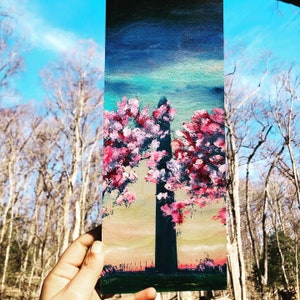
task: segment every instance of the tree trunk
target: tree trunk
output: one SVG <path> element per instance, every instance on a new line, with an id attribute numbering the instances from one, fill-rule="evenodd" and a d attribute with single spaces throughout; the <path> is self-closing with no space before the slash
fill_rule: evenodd
<path id="1" fill-rule="evenodd" d="M 1 283 L 0 295 L 4 295 L 5 291 L 5 285 L 6 281 L 7 271 L 10 255 L 10 251 L 12 239 L 13 225 L 13 221 L 14 215 L 12 210 L 11 213 L 9 224 L 9 230 L 7 240 L 7 244 L 6 248 L 5 257 L 3 268 L 3 272 L 2 276 Z"/>
<path id="2" fill-rule="evenodd" d="M 295 269 L 296 285 L 296 290 L 297 300 L 300 300 L 300 295 L 299 278 L 299 261 L 298 250 L 299 252 L 298 246 L 299 240 L 298 242 L 298 237 L 297 235 L 295 242 Z"/>
<path id="3" fill-rule="evenodd" d="M 234 299 L 247 300 L 246 287 L 246 274 L 241 233 L 241 216 L 239 192 L 239 171 L 238 160 L 239 162 L 235 139 L 229 118 L 226 119 L 228 132 L 227 147 L 229 184 L 228 185 L 227 210 L 229 223 L 228 226 L 229 229 L 228 234 L 228 253 L 229 257 L 228 268 L 229 272 L 231 272 L 230 277 L 232 281 Z"/>
<path id="4" fill-rule="evenodd" d="M 3 244 L 4 238 L 7 228 L 7 221 L 8 215 L 10 211 L 12 212 L 14 198 L 15 192 L 14 176 L 15 176 L 14 172 L 14 168 L 16 159 L 14 154 L 12 153 L 8 163 L 8 183 L 9 187 L 8 196 L 8 200 L 6 204 L 4 212 L 2 216 L 2 227 L 0 239 L 0 250 Z M 14 150 L 11 151 L 14 152 Z"/>

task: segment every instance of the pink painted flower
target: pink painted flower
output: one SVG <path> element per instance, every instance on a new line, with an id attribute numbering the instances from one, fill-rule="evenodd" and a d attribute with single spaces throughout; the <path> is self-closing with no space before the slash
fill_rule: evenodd
<path id="1" fill-rule="evenodd" d="M 225 164 L 224 111 L 220 108 L 213 109 L 212 115 L 204 110 L 196 111 L 189 122 L 185 122 L 182 129 L 176 132 L 178 137 L 173 140 L 172 144 L 173 156 L 167 163 L 167 170 L 158 168 L 160 162 L 166 155 L 165 151 L 157 151 L 159 144 L 157 138 L 168 134 L 161 130 L 161 125 L 173 120 L 176 110 L 171 107 L 169 102 L 161 106 L 150 113 L 148 107 L 141 109 L 138 99 L 128 99 L 124 96 L 117 106 L 117 111 L 104 112 L 104 140 L 103 163 L 103 193 L 117 191 L 115 204 L 128 206 L 134 201 L 135 197 L 134 193 L 129 191 L 128 186 L 137 180 L 134 168 L 138 166 L 142 159 L 147 159 L 148 172 L 144 180 L 155 183 L 164 182 L 164 187 L 170 191 L 183 190 L 187 192 L 189 198 L 163 207 L 164 214 L 172 217 L 174 223 L 179 224 L 183 222 L 187 214 L 191 213 L 194 206 L 203 207 L 210 203 L 223 200 L 226 189 L 225 174 L 226 168 Z M 164 199 L 168 193 L 161 193 L 157 195 L 157 199 Z M 218 219 L 224 218 L 224 213 L 220 211 Z"/>
<path id="2" fill-rule="evenodd" d="M 226 223 L 226 208 L 224 207 L 220 209 L 218 213 L 218 215 L 214 216 L 213 219 L 215 220 L 219 220 L 221 223 L 225 225 Z"/>

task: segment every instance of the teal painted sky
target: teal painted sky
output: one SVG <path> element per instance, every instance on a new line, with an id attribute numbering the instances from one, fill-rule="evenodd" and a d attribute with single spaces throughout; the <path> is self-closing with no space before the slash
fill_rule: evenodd
<path id="1" fill-rule="evenodd" d="M 87 39 L 94 39 L 103 50 L 104 45 L 105 1 L 101 0 L 54 0 L 50 1 L 44 0 L 28 0 L 18 4 L 16 0 L 1 0 L 1 6 L 14 6 L 17 23 L 17 31 L 23 36 L 25 44 L 24 56 L 25 60 L 25 70 L 13 83 L 21 96 L 2 102 L 2 105 L 10 106 L 33 99 L 43 101 L 43 91 L 40 85 L 39 72 L 49 62 L 56 59 L 64 51 L 68 51 L 78 40 Z M 239 55 L 240 47 L 250 56 L 271 50 L 273 56 L 279 60 L 300 65 L 300 57 L 299 53 L 300 45 L 300 8 L 273 0 L 243 0 L 224 0 L 224 9 L 225 49 L 237 48 L 236 52 L 230 51 L 231 58 L 235 55 Z"/>

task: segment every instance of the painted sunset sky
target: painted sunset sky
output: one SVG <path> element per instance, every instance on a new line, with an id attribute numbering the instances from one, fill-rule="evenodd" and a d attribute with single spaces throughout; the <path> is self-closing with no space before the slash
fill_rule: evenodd
<path id="1" fill-rule="evenodd" d="M 142 267 L 153 265 L 155 252 L 155 184 L 145 182 L 144 177 L 147 169 L 145 165 L 141 165 L 137 170 L 138 182 L 131 186 L 129 190 L 136 191 L 137 199 L 129 208 L 121 207 L 115 208 L 113 215 L 104 218 L 103 223 L 103 240 L 106 246 L 105 264 L 112 264 L 117 266 L 126 262 L 132 263 L 133 267 L 142 265 Z M 178 261 L 180 265 L 196 265 L 200 259 L 204 259 L 208 256 L 216 261 L 216 263 L 224 263 L 226 259 L 226 227 L 219 222 L 211 219 L 219 211 L 220 205 L 213 204 L 202 209 L 199 209 L 192 218 L 188 217 L 185 221 L 179 228 L 180 232 L 177 238 Z M 177 194 L 178 198 L 183 195 Z"/>

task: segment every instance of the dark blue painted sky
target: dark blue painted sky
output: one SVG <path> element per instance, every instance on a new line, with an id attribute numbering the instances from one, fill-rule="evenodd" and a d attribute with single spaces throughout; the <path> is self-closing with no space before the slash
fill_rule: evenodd
<path id="1" fill-rule="evenodd" d="M 115 107 L 115 103 L 124 96 L 131 97 L 138 97 L 145 106 L 156 107 L 159 99 L 163 96 L 167 97 L 178 112 L 175 119 L 177 125 L 189 120 L 195 110 L 204 109 L 210 110 L 214 107 L 223 107 L 223 13 L 221 1 L 200 2 L 188 1 L 183 6 L 177 4 L 166 8 L 162 8 L 158 17 L 152 6 L 147 7 L 147 13 L 143 14 L 146 9 L 143 5 L 140 10 L 134 6 L 134 12 L 129 11 L 125 22 L 120 23 L 119 18 L 123 11 L 115 10 L 109 12 L 107 18 L 116 22 L 107 27 L 106 40 L 105 98 L 105 108 L 110 109 Z"/>

